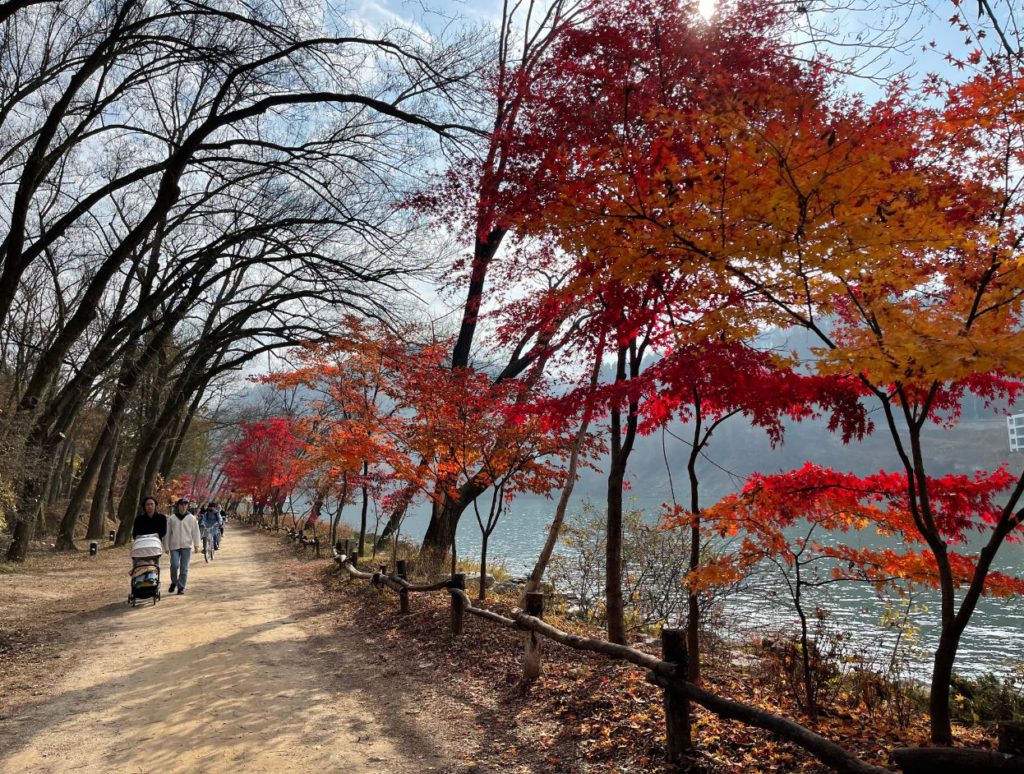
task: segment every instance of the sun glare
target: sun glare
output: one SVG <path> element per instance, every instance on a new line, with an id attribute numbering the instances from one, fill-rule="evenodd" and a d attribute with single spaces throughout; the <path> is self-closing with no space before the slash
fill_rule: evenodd
<path id="1" fill-rule="evenodd" d="M 710 21 L 714 14 L 718 3 L 717 0 L 699 0 L 698 5 L 698 11 L 705 20 Z"/>

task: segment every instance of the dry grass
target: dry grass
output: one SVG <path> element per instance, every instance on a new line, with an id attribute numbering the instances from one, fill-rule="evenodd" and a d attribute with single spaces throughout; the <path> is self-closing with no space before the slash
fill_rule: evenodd
<path id="1" fill-rule="evenodd" d="M 56 682 L 75 660 L 87 654 L 84 649 L 75 647 L 78 624 L 84 619 L 116 604 L 123 604 L 128 592 L 128 550 L 123 549 L 102 549 L 96 557 L 89 557 L 87 552 L 55 553 L 37 548 L 22 564 L 0 563 L 1 578 L 0 587 L 0 669 L 0 717 L 5 716 L 16 702 L 26 695 L 38 695 Z"/>

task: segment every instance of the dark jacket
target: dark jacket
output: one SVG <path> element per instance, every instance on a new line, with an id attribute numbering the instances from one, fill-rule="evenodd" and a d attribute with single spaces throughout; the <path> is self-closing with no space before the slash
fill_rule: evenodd
<path id="1" fill-rule="evenodd" d="M 223 522 L 223 518 L 219 511 L 215 509 L 209 509 L 201 515 L 199 522 L 201 527 L 205 529 L 212 527 L 219 529 L 222 527 Z"/>
<path id="2" fill-rule="evenodd" d="M 167 533 L 167 521 L 166 516 L 158 512 L 154 513 L 151 518 L 144 512 L 136 516 L 132 532 L 133 539 L 141 535 L 156 534 L 163 540 Z"/>

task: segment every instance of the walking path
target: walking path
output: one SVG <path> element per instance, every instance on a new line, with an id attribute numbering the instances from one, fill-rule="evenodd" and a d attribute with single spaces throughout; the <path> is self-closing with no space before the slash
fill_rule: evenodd
<path id="1" fill-rule="evenodd" d="M 357 647 L 358 634 L 326 636 L 326 612 L 300 604 L 302 590 L 285 584 L 270 571 L 279 549 L 270 538 L 230 526 L 223 545 L 211 565 L 194 556 L 186 595 L 166 595 L 155 607 L 146 602 L 134 609 L 120 603 L 87 621 L 79 643 L 92 643 L 91 650 L 56 685 L 0 722 L 0 772 L 113 772 L 134 771 L 267 772 L 298 771 L 399 772 L 448 771 L 434 733 L 411 696 L 406 709 L 400 685 L 388 696 L 387 680 L 373 682 L 374 696 L 367 689 L 375 671 Z M 163 588 L 168 583 L 167 556 L 164 560 Z"/>

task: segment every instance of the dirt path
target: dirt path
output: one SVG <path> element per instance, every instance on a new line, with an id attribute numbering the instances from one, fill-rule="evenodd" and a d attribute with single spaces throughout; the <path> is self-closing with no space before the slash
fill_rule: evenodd
<path id="1" fill-rule="evenodd" d="M 350 639 L 317 635 L 328 631 L 326 612 L 300 603 L 302 593 L 270 572 L 280 548 L 265 536 L 236 529 L 229 532 L 213 563 L 193 561 L 186 595 L 165 595 L 159 604 L 128 608 L 122 599 L 84 622 L 77 648 L 93 642 L 92 657 L 84 657 L 42 695 L 14 706 L 11 716 L 0 721 L 0 772 L 247 771 L 445 772 L 460 768 L 446 765 L 442 740 L 414 696 L 405 700 L 401 685 L 385 695 L 367 690 L 375 668 Z M 164 590 L 169 577 L 165 556 Z"/>

